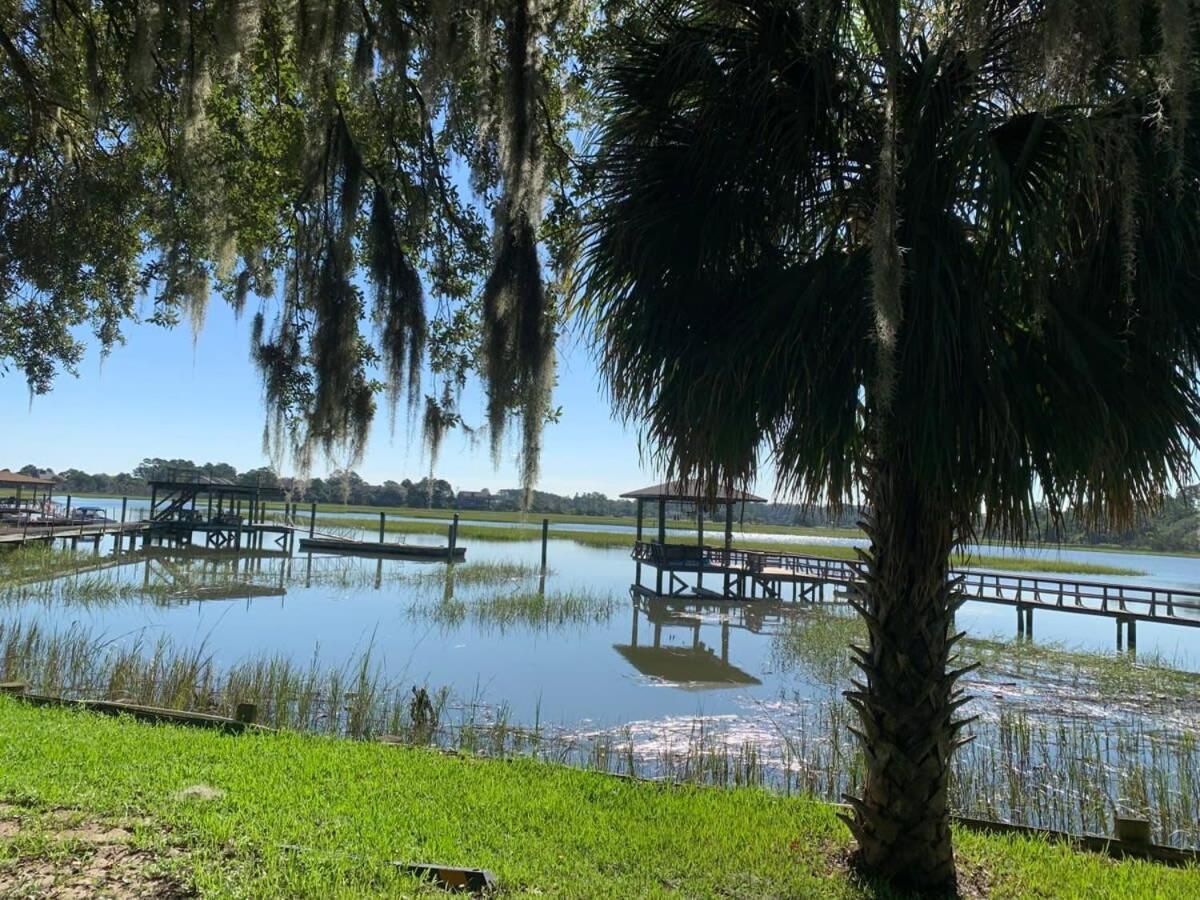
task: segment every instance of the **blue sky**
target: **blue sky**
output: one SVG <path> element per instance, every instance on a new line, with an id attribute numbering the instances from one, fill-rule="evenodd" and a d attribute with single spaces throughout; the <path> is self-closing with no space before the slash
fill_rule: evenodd
<path id="1" fill-rule="evenodd" d="M 32 398 L 19 372 L 0 376 L 0 406 L 5 424 L 0 449 L 0 468 L 34 464 L 59 469 L 74 467 L 93 472 L 129 471 L 145 456 L 228 462 L 242 470 L 269 463 L 260 446 L 264 419 L 260 383 L 249 357 L 249 314 L 239 322 L 224 302 L 214 297 L 205 324 L 195 342 L 186 324 L 172 330 L 137 324 L 126 327 L 127 342 L 103 361 L 93 348 L 74 377 L 64 373 L 50 394 Z M 539 488 L 565 494 L 596 490 L 611 495 L 657 481 L 654 473 L 640 463 L 636 435 L 613 420 L 590 352 L 577 337 L 568 336 L 560 343 L 558 387 L 554 401 L 564 409 L 560 424 L 547 427 Z M 494 470 L 485 440 L 474 448 L 458 433 L 447 436 L 435 472 L 459 489 L 516 487 L 515 446 L 510 447 L 500 468 Z M 369 481 L 421 477 L 430 467 L 418 437 L 406 434 L 401 411 L 394 438 L 389 432 L 386 413 L 379 416 L 366 455 L 356 470 Z M 483 395 L 475 384 L 465 393 L 462 410 L 468 421 L 483 422 Z M 319 461 L 311 474 L 322 475 L 342 461 Z"/>

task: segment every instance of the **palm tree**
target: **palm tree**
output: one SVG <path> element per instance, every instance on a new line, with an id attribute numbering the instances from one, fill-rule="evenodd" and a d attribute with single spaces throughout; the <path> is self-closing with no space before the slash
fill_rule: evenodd
<path id="1" fill-rule="evenodd" d="M 1195 25 L 1187 4 L 1170 29 L 1164 6 L 1146 1 L 1055 4 L 1030 0 L 740 0 L 692 0 L 660 6 L 648 24 L 622 32 L 619 53 L 604 73 L 581 289 L 583 310 L 595 326 L 605 377 L 620 412 L 641 423 L 670 473 L 716 487 L 745 483 L 769 460 L 781 490 L 815 502 L 866 501 L 864 579 L 854 602 L 868 625 L 867 647 L 855 649 L 862 675 L 850 692 L 868 772 L 849 819 L 865 869 L 910 889 L 951 890 L 956 880 L 947 801 L 948 765 L 964 726 L 951 628 L 957 603 L 946 562 L 954 548 L 984 533 L 1019 541 L 1035 523 L 1035 507 L 1122 523 L 1187 472 L 1200 429 L 1196 366 L 1200 351 L 1200 194 L 1191 79 Z"/>

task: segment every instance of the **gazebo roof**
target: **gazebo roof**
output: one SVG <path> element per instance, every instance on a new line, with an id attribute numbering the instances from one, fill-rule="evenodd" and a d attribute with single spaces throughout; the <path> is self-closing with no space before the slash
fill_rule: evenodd
<path id="1" fill-rule="evenodd" d="M 708 492 L 699 481 L 670 481 L 628 492 L 619 496 L 624 499 L 663 500 L 684 500 L 709 499 Z M 767 499 L 739 490 L 718 489 L 713 498 L 716 502 L 742 502 L 765 503 Z"/>
<path id="2" fill-rule="evenodd" d="M 33 486 L 38 487 L 54 487 L 57 483 L 55 479 L 42 478 L 13 472 L 8 469 L 0 469 L 0 485 L 19 487 Z"/>

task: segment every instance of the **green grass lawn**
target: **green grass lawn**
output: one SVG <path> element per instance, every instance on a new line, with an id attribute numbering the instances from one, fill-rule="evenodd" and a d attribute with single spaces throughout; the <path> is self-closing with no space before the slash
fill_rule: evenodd
<path id="1" fill-rule="evenodd" d="M 131 845 L 180 883 L 208 896 L 309 897 L 407 896 L 428 889 L 388 865 L 394 860 L 489 868 L 500 878 L 502 894 L 556 897 L 874 897 L 887 895 L 853 878 L 844 867 L 851 840 L 829 806 L 748 789 L 674 788 L 627 781 L 531 761 L 484 761 L 383 745 L 284 733 L 231 737 L 192 729 L 144 725 L 71 710 L 33 708 L 0 696 L 0 893 L 16 892 L 23 873 L 66 867 L 92 849 L 77 837 L 79 821 L 128 826 Z M 992 897 L 1200 897 L 1200 871 L 1112 860 L 1030 838 L 957 832 L 958 858 L 968 884 Z M 73 830 L 63 831 L 63 808 Z"/>
<path id="2" fill-rule="evenodd" d="M 1003 557 L 995 555 L 976 555 L 968 559 L 973 568 L 994 568 L 1017 572 L 1035 572 L 1084 575 L 1142 575 L 1141 571 L 1124 567 L 1075 561 L 1024 557 Z M 787 552 L 843 559 L 857 559 L 855 548 L 843 545 L 810 543 L 802 540 L 767 541 L 738 538 L 735 531 L 733 546 L 738 549 Z M 540 530 L 509 526 L 499 523 L 495 525 L 460 524 L 458 532 L 459 543 L 469 540 L 510 541 L 540 541 Z M 571 541 L 588 546 L 607 548 L 633 547 L 635 536 L 630 532 L 585 531 L 557 528 L 552 524 L 549 529 L 550 538 Z M 395 534 L 445 534 L 450 526 L 440 522 L 385 519 L 385 532 Z M 357 528 L 376 534 L 379 525 L 378 518 L 323 518 L 318 514 L 317 529 Z M 718 531 L 708 543 L 719 543 L 722 534 Z M 957 556 L 953 564 L 963 566 L 968 560 Z"/>

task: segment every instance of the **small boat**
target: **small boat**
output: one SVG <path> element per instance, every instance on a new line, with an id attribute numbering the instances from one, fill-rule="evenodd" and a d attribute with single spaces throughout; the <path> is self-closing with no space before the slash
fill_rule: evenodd
<path id="1" fill-rule="evenodd" d="M 452 550 L 447 546 L 410 545 L 406 544 L 363 541 L 336 538 L 315 537 L 300 539 L 299 546 L 300 551 L 315 551 L 336 553 L 350 555 L 383 556 L 417 560 L 444 561 L 452 558 L 455 562 L 465 559 L 465 547 L 457 546 Z"/>

